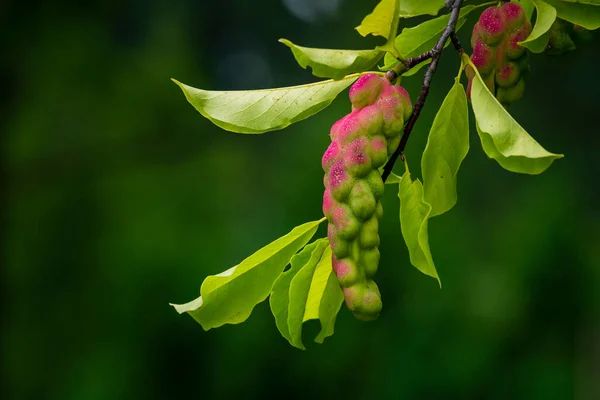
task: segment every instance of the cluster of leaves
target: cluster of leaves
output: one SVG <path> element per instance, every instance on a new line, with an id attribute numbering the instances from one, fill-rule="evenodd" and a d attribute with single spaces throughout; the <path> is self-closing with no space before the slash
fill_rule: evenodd
<path id="1" fill-rule="evenodd" d="M 307 48 L 282 39 L 282 43 L 289 47 L 301 67 L 310 67 L 314 76 L 331 79 L 299 86 L 251 91 L 211 91 L 194 88 L 176 81 L 191 104 L 204 116 L 223 129 L 237 133 L 256 134 L 282 129 L 324 109 L 348 86 L 383 60 L 379 75 L 392 68 L 401 72 L 403 77 L 414 75 L 428 60 L 408 70 L 397 69 L 401 60 L 417 56 L 429 50 L 436 44 L 449 21 L 449 14 L 442 15 L 412 27 L 405 28 L 397 35 L 399 19 L 423 15 L 436 15 L 444 6 L 444 0 L 382 0 L 356 29 L 363 36 L 372 35 L 385 37 L 386 43 L 373 49 L 361 50 L 342 50 Z M 336 316 L 343 301 L 343 296 L 331 266 L 331 251 L 327 239 L 320 239 L 308 244 L 324 219 L 297 226 L 287 234 L 259 250 L 236 266 L 220 274 L 207 277 L 201 286 L 200 297 L 186 304 L 173 306 L 181 313 L 188 312 L 206 330 L 228 324 L 240 323 L 248 318 L 254 306 L 270 297 L 270 305 L 279 331 L 294 346 L 302 349 L 302 323 L 314 319 L 320 320 L 322 329 L 315 341 L 320 342 L 332 334 Z M 464 86 L 460 81 L 465 67 L 469 64 L 476 71 L 467 55 L 462 54 L 458 74 L 434 119 L 421 161 L 423 183 L 411 177 L 407 164 L 402 177 L 392 174 L 385 183 L 398 184 L 400 203 L 399 217 L 403 236 L 408 248 L 412 265 L 424 273 L 440 281 L 429 246 L 428 233 L 428 219 L 443 214 L 452 208 L 457 201 L 456 179 L 459 168 L 469 149 L 469 108 Z M 547 151 L 520 126 L 487 88 L 477 71 L 472 84 L 471 104 L 483 150 L 502 167 L 510 171 L 537 175 L 547 169 L 554 160 L 563 156 Z M 548 31 L 557 17 L 589 29 L 600 28 L 600 0 L 520 0 L 530 19 L 535 12 L 535 26 L 530 36 L 521 44 L 536 54 L 543 51 L 548 42 Z M 460 29 L 471 14 L 483 7 L 498 4 L 494 2 L 462 7 L 456 29 Z"/>

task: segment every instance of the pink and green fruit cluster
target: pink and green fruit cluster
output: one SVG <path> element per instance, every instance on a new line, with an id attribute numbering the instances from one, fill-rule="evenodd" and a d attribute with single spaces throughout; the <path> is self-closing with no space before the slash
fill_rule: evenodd
<path id="1" fill-rule="evenodd" d="M 343 290 L 346 305 L 358 319 L 369 320 L 377 318 L 382 306 L 379 290 L 372 278 L 376 272 L 380 257 L 378 227 L 383 210 L 380 200 L 384 190 L 384 183 L 378 169 L 383 166 L 400 142 L 403 125 L 412 112 L 412 105 L 408 94 L 404 88 L 391 85 L 386 79 L 375 74 L 367 74 L 358 79 L 350 89 L 352 112 L 342 118 L 333 125 L 330 132 L 331 142 L 322 159 L 322 165 L 325 172 L 324 185 L 323 211 L 328 221 L 328 237 L 331 245 L 333 269 Z"/>
<path id="2" fill-rule="evenodd" d="M 509 2 L 497 7 L 490 7 L 483 11 L 478 22 L 474 26 L 471 41 L 473 52 L 471 59 L 488 88 L 504 106 L 508 106 L 522 97 L 525 89 L 525 79 L 529 72 L 528 56 L 526 48 L 521 47 L 518 43 L 526 39 L 531 32 L 531 25 L 522 6 L 517 3 Z M 471 84 L 475 73 L 469 66 L 466 71 L 469 79 L 467 93 L 470 97 Z"/>

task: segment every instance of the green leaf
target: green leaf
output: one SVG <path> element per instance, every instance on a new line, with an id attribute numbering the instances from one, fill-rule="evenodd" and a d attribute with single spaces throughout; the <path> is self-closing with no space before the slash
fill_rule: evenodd
<path id="1" fill-rule="evenodd" d="M 206 330 L 228 324 L 237 324 L 246 320 L 250 315 L 255 305 L 265 300 L 271 291 L 274 282 L 295 253 L 301 249 L 312 237 L 323 220 L 309 222 L 294 228 L 291 232 L 269 244 L 256 252 L 237 265 L 217 275 L 207 277 L 202 284 L 199 298 L 182 305 L 173 305 L 179 313 L 188 312 Z"/>
<path id="2" fill-rule="evenodd" d="M 290 344 L 296 348 L 305 349 L 302 340 L 302 327 L 304 314 L 312 277 L 315 269 L 329 243 L 326 241 L 318 241 L 316 246 L 311 253 L 310 257 L 304 264 L 296 275 L 292 278 L 289 288 L 288 316 L 287 323 L 291 339 Z"/>
<path id="3" fill-rule="evenodd" d="M 385 180 L 385 184 L 399 184 L 401 180 L 401 177 L 396 174 L 392 172 L 391 172 L 386 181 Z"/>
<path id="4" fill-rule="evenodd" d="M 341 80 L 329 80 L 292 87 L 244 91 L 210 91 L 194 88 L 173 80 L 183 91 L 189 103 L 195 107 L 202 115 L 218 126 L 226 130 L 239 133 L 256 134 L 285 128 L 291 124 L 305 119 L 327 107 L 337 95 L 356 80 L 359 74 L 349 76 Z"/>
<path id="5" fill-rule="evenodd" d="M 315 319 L 320 319 L 321 329 L 314 341 L 318 343 L 323 343 L 324 339 L 333 335 L 336 317 L 344 300 L 344 296 L 332 266 L 332 252 L 329 245 L 325 250 L 318 265 L 315 268 L 308 296 L 303 322 Z"/>
<path id="6" fill-rule="evenodd" d="M 537 11 L 536 23 L 530 35 L 525 41 L 519 42 L 519 45 L 523 46 L 535 53 L 540 53 L 544 51 L 548 43 L 549 37 L 548 32 L 556 19 L 557 15 L 556 9 L 545 2 L 541 0 L 533 0 Z"/>
<path id="7" fill-rule="evenodd" d="M 463 56 L 463 60 L 471 65 L 475 73 L 472 83 L 471 94 L 471 104 L 475 115 L 477 128 L 484 150 L 489 157 L 496 160 L 501 166 L 509 171 L 528 174 L 538 174 L 546 170 L 555 159 L 562 158 L 564 155 L 549 153 L 523 129 L 497 100 L 492 94 L 482 80 L 480 75 L 467 56 Z"/>
<path id="8" fill-rule="evenodd" d="M 463 86 L 457 77 L 455 83 L 444 100 L 433 122 L 429 135 L 427 144 L 421 160 L 424 190 L 424 199 L 431 207 L 430 217 L 436 216 L 445 213 L 455 205 L 457 200 L 456 186 L 457 174 L 460 166 L 469 151 L 469 130 L 467 97 Z"/>
<path id="9" fill-rule="evenodd" d="M 393 30 L 394 22 L 397 18 L 398 0 L 381 0 L 380 2 L 371 13 L 364 18 L 359 26 L 355 28 L 363 37 L 365 37 L 370 34 L 387 38 L 396 33 Z"/>
<path id="10" fill-rule="evenodd" d="M 407 58 L 414 57 L 432 49 L 438 41 L 448 24 L 450 14 L 447 14 L 442 16 L 426 21 L 414 27 L 403 29 L 400 35 L 397 36 L 395 40 L 396 47 L 403 58 Z M 457 31 L 463 26 L 469 13 L 479 7 L 470 5 L 462 8 L 457 23 Z M 446 46 L 450 41 L 448 40 Z"/>
<path id="11" fill-rule="evenodd" d="M 322 343 L 325 338 L 333 334 L 335 319 L 343 300 L 343 294 L 332 271 L 331 250 L 326 239 L 323 239 L 313 251 L 310 258 L 291 281 L 289 288 L 288 327 L 291 338 L 290 344 L 301 349 L 305 349 L 302 340 L 302 326 L 304 322 L 313 319 L 320 319 L 322 328 L 315 341 Z"/>
<path id="12" fill-rule="evenodd" d="M 428 236 L 428 220 L 431 210 L 431 206 L 424 201 L 424 197 L 423 186 L 419 180 L 411 181 L 411 177 L 407 167 L 399 185 L 400 211 L 400 220 L 402 233 L 409 252 L 411 264 L 423 273 L 437 279 L 441 288 L 441 282 L 436 270 L 430 251 Z"/>
<path id="13" fill-rule="evenodd" d="M 560 1 L 570 3 L 576 3 L 586 5 L 591 5 L 600 6 L 600 0 L 554 0 L 556 1 Z"/>
<path id="14" fill-rule="evenodd" d="M 280 41 L 291 49 L 294 56 L 299 65 L 305 69 L 309 66 L 312 70 L 313 75 L 324 78 L 340 79 L 349 74 L 366 71 L 375 65 L 382 57 L 384 53 L 378 50 L 342 50 L 311 48 L 296 45 L 285 39 L 280 39 Z"/>
<path id="15" fill-rule="evenodd" d="M 405 18 L 410 17 L 428 14 L 431 15 L 437 15 L 439 11 L 444 5 L 444 0 L 400 0 L 400 16 Z"/>
<path id="16" fill-rule="evenodd" d="M 289 289 L 292 280 L 296 275 L 309 261 L 314 251 L 324 239 L 320 239 L 306 246 L 299 252 L 293 256 L 290 262 L 291 268 L 279 275 L 279 276 L 273 285 L 269 301 L 272 313 L 275 318 L 276 324 L 282 336 L 292 343 L 292 338 L 289 330 L 288 323 Z"/>
<path id="17" fill-rule="evenodd" d="M 408 28 L 404 28 L 400 34 L 395 38 L 395 46 L 403 59 L 414 57 L 420 55 L 433 48 L 446 28 L 449 20 L 449 14 L 448 14 L 424 22 L 414 27 Z M 462 8 L 459 18 L 457 22 L 456 31 L 458 31 L 464 24 L 469 13 L 482 6 L 476 6 L 470 5 Z M 386 53 L 384 60 L 384 66 L 382 69 L 387 70 L 391 69 L 397 62 L 393 55 Z M 421 68 L 432 61 L 428 60 L 425 62 L 421 63 L 407 71 L 403 76 L 408 76 L 413 75 Z M 449 45 L 450 41 L 446 41 L 445 46 Z"/>
<path id="18" fill-rule="evenodd" d="M 576 2 L 555 0 L 545 0 L 556 9 L 558 17 L 567 21 L 581 26 L 589 30 L 594 30 L 600 28 L 600 1 L 596 0 L 589 0 L 580 2 Z"/>

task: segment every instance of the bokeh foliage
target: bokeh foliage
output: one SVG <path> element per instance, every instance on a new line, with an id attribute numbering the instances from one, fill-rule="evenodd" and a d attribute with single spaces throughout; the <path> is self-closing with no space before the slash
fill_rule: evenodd
<path id="1" fill-rule="evenodd" d="M 225 270 L 300 223 L 320 218 L 322 189 L 321 155 L 327 146 L 329 125 L 349 111 L 349 103 L 343 95 L 319 115 L 281 131 L 258 136 L 233 135 L 212 125 L 189 106 L 169 77 L 208 89 L 244 89 L 294 85 L 314 81 L 309 71 L 300 70 L 280 36 L 311 47 L 368 48 L 380 41 L 362 38 L 352 29 L 373 7 L 374 1 L 305 1 L 303 20 L 293 13 L 295 1 L 95 2 L 66 1 L 27 3 L 13 1 L 0 5 L 0 42 L 4 49 L 0 72 L 2 248 L 2 398 L 93 399 L 138 398 L 318 398 L 343 396 L 353 398 L 594 398 L 599 395 L 600 309 L 600 243 L 598 102 L 600 49 L 597 39 L 560 58 L 532 56 L 532 74 L 524 98 L 510 109 L 515 117 L 546 149 L 566 154 L 540 177 L 511 174 L 483 156 L 475 130 L 471 129 L 471 148 L 458 177 L 458 203 L 452 211 L 430 222 L 429 237 L 443 289 L 410 266 L 397 222 L 397 192 L 389 189 L 384 197 L 380 269 L 377 275 L 385 306 L 377 322 L 361 323 L 343 308 L 336 322 L 336 334 L 321 346 L 305 339 L 309 351 L 294 350 L 278 333 L 267 303 L 260 304 L 246 323 L 204 332 L 192 318 L 176 314 L 168 304 L 196 297 L 203 277 Z M 407 155 L 415 176 L 433 117 L 451 85 L 459 64 L 457 55 L 447 52 L 435 77 L 431 94 L 409 143 Z M 413 94 L 419 90 L 421 73 L 402 82 Z M 470 18 L 459 35 L 465 45 L 474 19 Z M 317 321 L 305 334 L 314 338 L 319 328 Z"/>

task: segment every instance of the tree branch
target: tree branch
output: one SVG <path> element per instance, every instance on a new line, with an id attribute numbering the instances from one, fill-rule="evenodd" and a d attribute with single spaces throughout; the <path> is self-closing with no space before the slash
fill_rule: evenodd
<path id="1" fill-rule="evenodd" d="M 456 50 L 459 54 L 463 54 L 464 53 L 464 49 L 462 47 L 458 38 L 457 37 L 455 32 L 452 32 L 450 36 L 450 38 Z"/>
<path id="2" fill-rule="evenodd" d="M 425 103 L 427 97 L 429 93 L 431 81 L 441 57 L 445 43 L 450 38 L 454 46 L 459 53 L 463 51 L 455 34 L 456 27 L 463 0 L 447 0 L 445 4 L 451 11 L 448 23 L 442 35 L 434 47 L 429 51 L 419 56 L 409 59 L 403 61 L 404 66 L 407 67 L 409 62 L 411 66 L 408 69 L 419 63 L 431 58 L 432 60 L 425 73 L 421 91 L 416 102 L 412 113 L 405 126 L 403 135 L 397 148 L 383 168 L 382 177 L 384 183 L 392 171 L 393 167 L 399 156 L 403 155 L 409 137 Z M 389 76 L 386 72 L 386 78 L 390 79 L 391 75 L 395 75 L 391 82 L 398 74 L 395 72 Z"/>
<path id="3" fill-rule="evenodd" d="M 433 49 L 418 56 L 401 60 L 399 60 L 400 62 L 394 69 L 387 71 L 385 76 L 388 81 L 392 82 L 401 74 L 421 63 L 433 57 Z"/>

